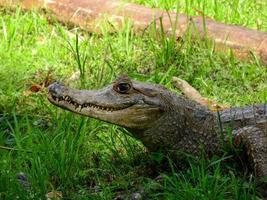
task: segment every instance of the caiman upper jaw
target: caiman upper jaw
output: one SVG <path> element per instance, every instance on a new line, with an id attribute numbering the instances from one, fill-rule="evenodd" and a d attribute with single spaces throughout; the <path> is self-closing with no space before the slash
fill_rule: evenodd
<path id="1" fill-rule="evenodd" d="M 48 98 L 50 102 L 59 106 L 62 107 L 69 108 L 64 106 L 73 106 L 77 111 L 81 111 L 84 108 L 90 108 L 105 111 L 112 111 L 121 110 L 126 108 L 130 106 L 129 105 L 122 107 L 118 107 L 104 106 L 97 104 L 86 102 L 82 103 L 78 103 L 69 93 L 70 93 L 68 89 L 64 85 L 57 82 L 51 84 L 48 88 L 49 93 Z"/>

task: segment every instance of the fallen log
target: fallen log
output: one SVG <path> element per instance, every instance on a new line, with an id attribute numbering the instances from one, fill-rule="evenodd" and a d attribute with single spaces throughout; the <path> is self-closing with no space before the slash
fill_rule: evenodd
<path id="1" fill-rule="evenodd" d="M 231 49 L 234 54 L 240 59 L 250 59 L 252 51 L 264 64 L 267 64 L 267 33 L 238 26 L 219 23 L 207 18 L 199 17 L 189 17 L 183 14 L 178 14 L 172 11 L 168 12 L 159 9 L 149 8 L 143 6 L 130 3 L 124 3 L 118 0 L 0 0 L 0 5 L 4 6 L 21 5 L 24 9 L 39 8 L 44 8 L 51 11 L 58 20 L 64 23 L 70 23 L 79 26 L 84 29 L 91 32 L 98 32 L 101 27 L 101 22 L 107 19 L 111 22 L 120 25 L 127 19 L 131 20 L 135 30 L 144 30 L 151 24 L 154 22 L 159 27 L 161 23 L 166 32 L 173 32 L 173 27 L 177 38 L 184 36 L 192 23 L 197 33 L 192 35 L 197 35 L 203 38 L 208 37 L 214 41 L 216 50 L 224 51 Z M 177 15 L 179 19 L 175 25 Z"/>

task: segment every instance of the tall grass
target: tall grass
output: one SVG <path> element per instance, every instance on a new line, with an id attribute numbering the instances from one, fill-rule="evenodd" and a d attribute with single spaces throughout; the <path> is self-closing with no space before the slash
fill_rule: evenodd
<path id="1" fill-rule="evenodd" d="M 52 106 L 47 100 L 45 88 L 38 92 L 32 92 L 28 89 L 43 82 L 47 77 L 48 72 L 53 74 L 49 79 L 57 80 L 76 88 L 99 88 L 109 83 L 119 74 L 128 73 L 132 78 L 144 81 L 160 83 L 175 91 L 171 81 L 172 76 L 178 76 L 186 80 L 200 91 L 205 96 L 234 106 L 258 103 L 267 101 L 266 87 L 267 69 L 255 60 L 251 62 L 240 62 L 230 55 L 215 53 L 210 42 L 191 41 L 189 36 L 180 42 L 176 42 L 174 37 L 166 37 L 162 32 L 156 32 L 153 26 L 141 36 L 134 35 L 130 22 L 125 22 L 124 26 L 112 35 L 108 33 L 108 25 L 102 27 L 102 36 L 87 33 L 77 29 L 69 29 L 58 24 L 52 24 L 47 21 L 45 15 L 34 12 L 25 12 L 19 9 L 13 11 L 0 9 L 0 145 L 14 149 L 8 151 L 0 148 L 0 199 L 44 199 L 47 193 L 53 191 L 62 191 L 64 199 L 113 199 L 120 196 L 125 199 L 130 198 L 133 193 L 140 193 L 144 199 L 258 199 L 253 179 L 248 179 L 233 166 L 225 165 L 218 156 L 209 160 L 203 159 L 198 162 L 188 159 L 189 168 L 179 171 L 171 160 L 164 164 L 164 156 L 148 154 L 142 144 L 130 137 L 126 131 L 119 127 L 73 114 Z M 241 24 L 266 31 L 264 23 L 265 15 L 263 1 L 239 1 L 205 1 L 205 15 L 228 23 Z M 163 8 L 176 9 L 191 15 L 201 13 L 204 5 L 203 1 L 165 1 L 139 1 L 139 2 Z M 21 173 L 30 185 L 26 188 L 17 177 Z M 71 81 L 69 78 L 79 70 L 81 75 L 80 79 Z"/>

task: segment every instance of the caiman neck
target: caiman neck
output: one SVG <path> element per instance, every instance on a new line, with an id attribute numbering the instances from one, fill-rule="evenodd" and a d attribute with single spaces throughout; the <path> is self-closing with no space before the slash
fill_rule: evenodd
<path id="1" fill-rule="evenodd" d="M 174 149 L 179 149 L 186 152 L 190 153 L 194 153 L 199 151 L 199 141 L 203 141 L 209 139 L 211 143 L 217 144 L 216 125 L 216 114 L 212 112 L 207 108 L 196 103 L 182 96 L 178 96 L 174 95 L 172 103 L 165 112 L 164 115 L 152 124 L 151 128 L 144 130 L 133 130 L 129 129 L 133 136 L 142 141 L 147 148 L 152 151 L 165 150 L 170 151 L 170 146 Z"/>

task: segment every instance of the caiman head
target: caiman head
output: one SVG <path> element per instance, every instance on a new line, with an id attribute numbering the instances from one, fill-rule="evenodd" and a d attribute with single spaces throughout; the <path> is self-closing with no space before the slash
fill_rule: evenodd
<path id="1" fill-rule="evenodd" d="M 111 85 L 99 90 L 82 90 L 72 89 L 58 83 L 54 83 L 48 87 L 49 93 L 48 97 L 49 101 L 55 105 L 79 114 L 105 121 L 133 130 L 145 130 L 150 128 L 156 124 L 159 119 L 163 116 L 167 108 L 165 105 L 171 105 L 165 103 L 170 95 L 168 90 L 162 86 L 153 84 L 150 84 L 133 81 L 127 76 L 121 76 L 114 81 Z"/>

